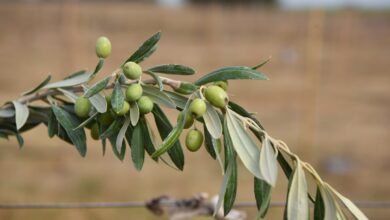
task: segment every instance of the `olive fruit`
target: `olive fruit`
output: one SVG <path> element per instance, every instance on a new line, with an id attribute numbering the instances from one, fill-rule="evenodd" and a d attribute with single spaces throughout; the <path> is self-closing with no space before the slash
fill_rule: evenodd
<path id="1" fill-rule="evenodd" d="M 75 105 L 74 106 L 74 110 L 77 116 L 81 118 L 85 118 L 88 117 L 89 113 L 91 109 L 91 103 L 88 98 L 83 97 L 79 97 L 76 101 Z"/>
<path id="2" fill-rule="evenodd" d="M 98 38 L 96 44 L 96 55 L 100 58 L 106 58 L 110 55 L 111 51 L 111 43 L 109 39 L 106 37 L 102 36 Z"/>
<path id="3" fill-rule="evenodd" d="M 192 126 L 194 122 L 194 118 L 189 114 L 187 114 L 185 120 L 184 128 L 187 129 Z"/>
<path id="4" fill-rule="evenodd" d="M 201 146 L 203 142 L 203 137 L 202 133 L 198 130 L 194 129 L 195 130 L 190 130 L 187 134 L 185 142 L 186 144 L 187 149 L 192 152 L 198 151 Z"/>
<path id="5" fill-rule="evenodd" d="M 111 112 L 112 111 L 107 111 L 107 112 L 99 114 L 98 116 L 98 120 L 100 124 L 107 126 L 111 124 L 114 120 L 114 118 Z"/>
<path id="6" fill-rule="evenodd" d="M 126 100 L 130 102 L 136 101 L 137 100 L 142 96 L 143 90 L 141 85 L 137 83 L 136 84 L 132 84 L 127 88 L 126 93 Z"/>
<path id="7" fill-rule="evenodd" d="M 153 107 L 154 107 L 154 103 L 153 102 L 149 97 L 145 96 L 141 96 L 138 100 L 137 102 L 138 104 L 140 114 L 146 114 L 152 111 Z"/>
<path id="8" fill-rule="evenodd" d="M 98 123 L 95 122 L 92 126 L 90 131 L 91 133 L 91 135 L 92 139 L 97 140 L 99 139 L 99 127 Z"/>
<path id="9" fill-rule="evenodd" d="M 135 80 L 140 78 L 138 77 L 140 77 L 142 73 L 142 69 L 141 66 L 134 62 L 129 62 L 125 63 L 122 69 L 125 76 L 129 79 Z"/>
<path id="10" fill-rule="evenodd" d="M 112 94 L 110 94 L 106 96 L 105 97 L 107 103 L 107 107 L 108 109 L 111 108 L 111 104 Z"/>
<path id="11" fill-rule="evenodd" d="M 121 116 L 122 116 L 128 113 L 130 108 L 130 106 L 128 102 L 126 101 L 125 100 L 123 106 L 121 110 L 122 111 L 116 112 L 115 111 L 116 115 Z"/>
<path id="12" fill-rule="evenodd" d="M 212 86 L 207 87 L 204 93 L 206 99 L 214 106 L 220 108 L 224 108 L 228 102 L 228 97 L 225 91 L 221 87 L 214 85 L 210 85 Z"/>
<path id="13" fill-rule="evenodd" d="M 189 111 L 191 114 L 192 115 L 197 118 L 202 117 L 206 110 L 206 105 L 205 101 L 199 98 L 195 98 L 191 103 L 189 107 Z"/>
<path id="14" fill-rule="evenodd" d="M 217 86 L 218 86 L 224 90 L 226 91 L 228 87 L 228 82 L 224 80 L 225 81 L 218 81 L 213 84 Z"/>

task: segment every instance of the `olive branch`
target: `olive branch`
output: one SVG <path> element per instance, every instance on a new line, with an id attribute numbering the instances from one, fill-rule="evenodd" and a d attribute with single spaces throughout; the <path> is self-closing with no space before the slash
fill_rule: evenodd
<path id="1" fill-rule="evenodd" d="M 131 151 L 131 159 L 136 169 L 141 171 L 145 158 L 145 151 L 156 162 L 160 161 L 178 170 L 184 170 L 184 154 L 179 138 L 185 129 L 190 129 L 186 136 L 185 144 L 188 150 L 197 151 L 203 144 L 210 156 L 220 164 L 223 177 L 218 200 L 215 210 L 227 215 L 234 205 L 237 188 L 237 156 L 254 178 L 254 192 L 258 210 L 257 220 L 265 217 L 270 204 L 272 188 L 277 184 L 278 164 L 289 180 L 284 219 L 310 219 L 309 204 L 314 203 L 313 219 L 368 219 L 351 201 L 339 193 L 321 178 L 311 165 L 303 161 L 282 141 L 270 136 L 255 117 L 241 106 L 229 100 L 227 92 L 229 80 L 241 79 L 264 80 L 269 79 L 257 70 L 270 60 L 267 60 L 253 67 L 237 66 L 220 68 L 205 75 L 192 83 L 161 76 L 160 74 L 191 75 L 196 72 L 191 68 L 183 65 L 172 64 L 160 65 L 145 69 L 140 66 L 141 62 L 156 51 L 161 34 L 159 31 L 147 40 L 118 68 L 104 78 L 90 85 L 102 68 L 111 51 L 111 43 L 107 37 L 100 37 L 96 43 L 96 53 L 99 59 L 94 71 L 90 72 L 84 70 L 74 73 L 60 81 L 50 83 L 51 75 L 35 88 L 23 93 L 21 97 L 5 104 L 0 109 L 0 139 L 15 135 L 21 148 L 25 144 L 21 134 L 41 124 L 47 125 L 49 138 L 56 136 L 74 146 L 83 158 L 87 151 L 85 130 L 90 130 L 92 139 L 101 140 L 104 155 L 108 140 L 114 153 L 118 159 L 123 160 L 128 146 Z M 180 111 L 174 127 L 165 114 L 162 107 Z M 156 136 L 150 124 L 154 119 L 160 138 Z M 202 124 L 203 132 L 197 129 L 196 124 Z M 33 105 L 36 101 L 43 101 L 43 104 Z M 317 190 L 313 191 L 309 190 L 311 185 Z M 143 79 L 146 74 L 149 78 Z"/>

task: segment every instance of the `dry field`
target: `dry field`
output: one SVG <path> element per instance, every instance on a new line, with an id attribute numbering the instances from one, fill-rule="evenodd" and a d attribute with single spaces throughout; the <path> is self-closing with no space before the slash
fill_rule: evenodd
<path id="1" fill-rule="evenodd" d="M 144 66 L 166 63 L 180 63 L 195 67 L 198 73 L 187 80 L 192 80 L 209 71 L 222 66 L 233 65 L 253 65 L 271 56 L 273 60 L 262 69 L 272 80 L 264 82 L 240 81 L 231 82 L 230 89 L 232 99 L 239 102 L 257 115 L 267 128 L 270 134 L 283 140 L 305 160 L 313 164 L 327 181 L 353 200 L 390 200 L 390 166 L 390 76 L 388 71 L 390 60 L 390 13 L 384 12 L 379 13 L 350 11 L 316 12 L 291 12 L 253 8 L 223 8 L 215 6 L 202 8 L 163 9 L 150 6 L 123 4 L 42 4 L 34 5 L 0 4 L 0 102 L 3 103 L 18 96 L 21 92 L 36 85 L 50 73 L 56 80 L 73 71 L 84 68 L 93 69 L 97 60 L 94 54 L 95 39 L 102 34 L 110 37 L 113 43 L 113 53 L 103 71 L 107 73 L 116 67 L 145 39 L 158 30 L 164 31 L 157 53 L 145 62 Z M 195 154 L 186 153 L 186 167 L 184 172 L 180 173 L 148 159 L 143 171 L 136 173 L 128 156 L 124 162 L 117 161 L 111 152 L 102 158 L 99 144 L 91 141 L 86 159 L 82 159 L 75 149 L 58 140 L 47 138 L 45 126 L 24 134 L 26 143 L 24 149 L 19 150 L 15 140 L 8 141 L 0 140 L 0 202 L 89 201 L 112 201 L 145 200 L 157 195 L 190 196 L 197 192 L 206 191 L 212 194 L 217 194 L 221 177 L 217 163 L 209 158 L 205 150 Z M 158 219 L 143 209 L 95 209 L 91 210 L 48 210 L 0 211 L 0 219 L 14 220 L 21 219 L 85 220 L 90 219 Z M 253 201 L 251 176 L 240 166 L 238 201 Z M 364 209 L 371 219 L 388 219 L 390 209 Z M 284 201 L 286 184 L 284 179 L 276 186 L 273 201 Z M 268 219 L 281 219 L 282 209 L 276 208 L 269 211 Z M 252 216 L 254 209 L 247 209 Z"/>

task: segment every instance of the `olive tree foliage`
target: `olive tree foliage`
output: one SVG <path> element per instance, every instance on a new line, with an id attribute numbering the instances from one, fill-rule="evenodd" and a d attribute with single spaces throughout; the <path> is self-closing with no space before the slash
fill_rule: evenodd
<path id="1" fill-rule="evenodd" d="M 130 153 L 135 169 L 142 170 L 146 154 L 156 162 L 161 162 L 177 170 L 183 170 L 185 162 L 182 145 L 179 139 L 184 130 L 188 128 L 185 144 L 188 150 L 197 151 L 203 143 L 211 158 L 221 166 L 222 179 L 216 211 L 223 211 L 226 215 L 234 205 L 238 183 L 237 176 L 237 163 L 241 162 L 253 176 L 254 190 L 258 211 L 257 219 L 263 218 L 266 214 L 270 204 L 272 189 L 276 185 L 279 167 L 289 180 L 284 219 L 309 219 L 311 215 L 309 209 L 311 202 L 314 206 L 313 219 L 368 219 L 349 199 L 338 192 L 322 179 L 311 165 L 301 160 L 283 141 L 273 138 L 253 115 L 240 105 L 230 100 L 227 93 L 229 81 L 241 79 L 252 80 L 268 80 L 262 72 L 258 71 L 268 60 L 253 67 L 239 66 L 223 67 L 202 76 L 194 82 L 178 81 L 165 76 L 170 75 L 191 75 L 196 73 L 193 69 L 184 65 L 170 64 L 142 68 L 140 63 L 155 52 L 161 35 L 159 31 L 145 41 L 122 65 L 101 80 L 94 80 L 111 52 L 111 42 L 105 37 L 99 38 L 96 45 L 96 53 L 99 58 L 97 65 L 93 71 L 78 71 L 59 81 L 51 82 L 51 75 L 35 88 L 23 93 L 20 98 L 6 103 L 0 109 L 0 138 L 7 139 L 14 135 L 22 148 L 24 142 L 21 134 L 41 124 L 47 125 L 49 138 L 57 137 L 74 146 L 83 158 L 87 153 L 86 130 L 94 140 L 101 141 L 103 155 L 108 145 L 119 160 L 124 160 L 127 149 Z M 175 109 L 179 112 L 177 122 L 171 123 L 164 112 L 165 108 Z M 158 129 L 150 129 L 153 122 Z"/>

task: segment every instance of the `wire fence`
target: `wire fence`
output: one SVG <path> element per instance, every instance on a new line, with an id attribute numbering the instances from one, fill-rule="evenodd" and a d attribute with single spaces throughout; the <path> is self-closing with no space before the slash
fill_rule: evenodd
<path id="1" fill-rule="evenodd" d="M 112 208 L 142 208 L 146 207 L 147 203 L 140 201 L 128 201 L 126 202 L 81 202 L 83 203 L 75 202 L 46 203 L 0 203 L 0 209 L 89 209 Z M 388 201 L 353 201 L 357 206 L 361 208 L 373 209 L 373 208 L 377 209 L 390 208 L 390 200 Z M 233 207 L 240 208 L 256 207 L 256 202 L 237 202 Z M 269 205 L 272 207 L 284 207 L 286 202 L 273 202 Z M 174 202 L 166 202 L 161 205 L 169 207 L 177 204 Z"/>

